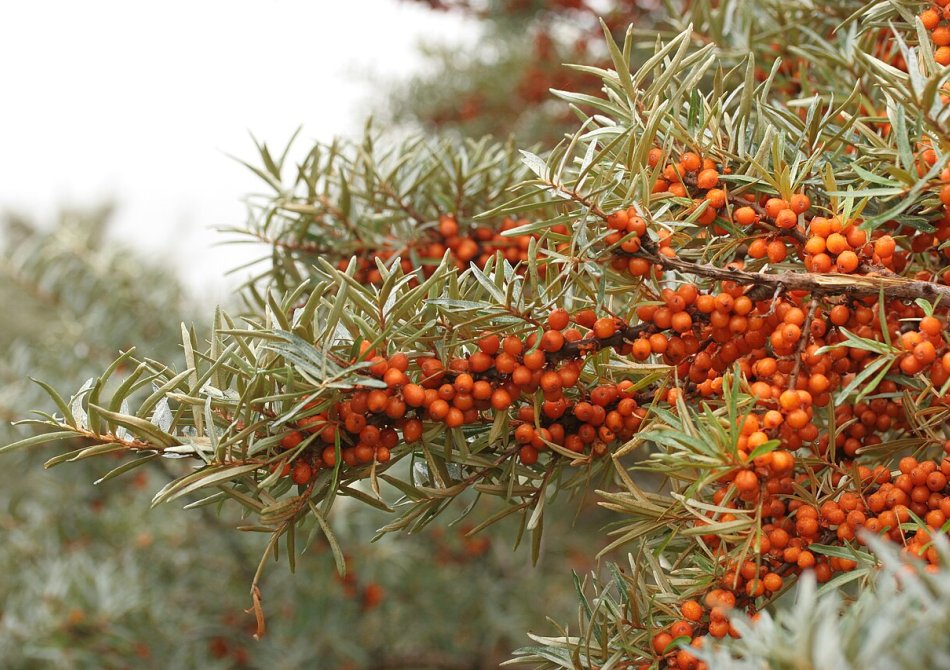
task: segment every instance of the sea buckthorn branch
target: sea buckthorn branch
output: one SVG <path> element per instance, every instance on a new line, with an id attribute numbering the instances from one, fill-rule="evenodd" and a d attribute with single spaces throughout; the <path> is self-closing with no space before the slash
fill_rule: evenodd
<path id="1" fill-rule="evenodd" d="M 368 128 L 361 143 L 337 141 L 316 146 L 292 175 L 288 186 L 284 160 L 273 161 L 265 144 L 260 147 L 263 167 L 247 166 L 271 184 L 277 195 L 251 200 L 251 212 L 246 227 L 224 229 L 234 236 L 249 236 L 255 241 L 269 241 L 274 251 L 266 258 L 272 266 L 252 280 L 259 286 L 270 279 L 287 290 L 299 284 L 317 258 L 331 259 L 344 268 L 354 253 L 359 261 L 358 281 L 381 282 L 376 259 L 387 263 L 398 256 L 406 273 L 421 266 L 430 275 L 448 249 L 463 270 L 472 259 L 482 265 L 500 249 L 512 263 L 522 259 L 528 241 L 499 238 L 500 229 L 515 227 L 518 223 L 494 221 L 482 226 L 472 225 L 470 217 L 504 198 L 507 186 L 523 178 L 524 168 L 512 144 L 496 144 L 486 140 L 458 143 L 413 137 L 395 146 L 379 146 L 374 129 Z"/>
<path id="2" fill-rule="evenodd" d="M 804 291 L 817 296 L 843 296 L 855 298 L 883 295 L 888 299 L 941 301 L 945 304 L 950 304 L 950 287 L 930 281 L 914 280 L 899 277 L 834 274 L 821 274 L 804 272 L 754 273 L 731 268 L 722 268 L 672 257 L 650 255 L 641 253 L 640 256 L 661 267 L 719 281 L 729 281 L 744 285 L 766 287 L 774 290 L 789 291 Z"/>
<path id="3" fill-rule="evenodd" d="M 820 123 L 810 144 L 840 153 L 807 160 L 777 135 L 803 132 L 763 85 L 756 88 L 754 68 L 723 75 L 736 94 L 716 102 L 691 93 L 716 62 L 714 48 L 693 49 L 685 32 L 639 73 L 627 72 L 628 51 L 609 49 L 616 68 L 601 73 L 617 118 L 591 121 L 626 141 L 606 144 L 586 126 L 574 145 L 580 160 L 561 159 L 554 179 L 539 156 L 526 156 L 543 189 L 500 207 L 501 191 L 526 175 L 509 150 L 484 144 L 399 145 L 395 154 L 326 146 L 312 152 L 290 197 L 280 185 L 280 160 L 262 176 L 280 193 L 252 223 L 252 235 L 295 245 L 323 239 L 367 244 L 362 257 L 305 258 L 301 248 L 278 247 L 266 279 L 281 290 L 252 293 L 244 330 L 223 312 L 217 315 L 208 348 L 186 332 L 184 372 L 145 362 L 128 382 L 115 379 L 118 364 L 67 401 L 51 392 L 59 414 L 45 417 L 51 433 L 9 447 L 33 446 L 72 435 L 99 442 L 70 457 L 149 450 L 185 454 L 196 467 L 156 494 L 156 503 L 200 493 L 199 506 L 233 499 L 259 522 L 245 529 L 270 532 L 269 550 L 303 530 L 319 529 L 335 547 L 329 515 L 335 498 L 346 496 L 399 516 L 382 530 L 420 529 L 470 490 L 497 497 L 522 517 L 537 548 L 548 487 L 579 493 L 602 481 L 604 507 L 622 516 L 611 549 L 635 545 L 625 604 L 603 621 L 608 647 L 595 659 L 578 639 L 560 642 L 566 663 L 605 664 L 698 670 L 702 665 L 690 648 L 734 635 L 734 609 L 759 612 L 808 570 L 820 581 L 874 567 L 861 546 L 860 529 L 880 534 L 933 564 L 930 540 L 941 533 L 950 509 L 941 419 L 949 416 L 950 352 L 947 345 L 945 287 L 932 281 L 946 253 L 931 244 L 950 229 L 938 220 L 933 234 L 904 227 L 914 216 L 861 229 L 872 196 L 844 195 L 829 173 L 859 170 L 840 155 L 867 150 L 879 161 L 908 150 L 883 132 L 867 147 L 829 121 Z M 936 204 L 937 149 L 923 145 L 900 165 L 918 164 L 919 188 L 888 193 L 919 213 Z M 262 561 L 252 587 L 252 608 L 260 617 Z M 115 477 L 154 458 L 149 453 L 108 473 Z M 720 181 L 751 185 L 732 201 Z M 894 276 L 861 275 L 868 264 L 880 265 Z M 783 270 L 771 273 L 748 270 L 765 261 Z M 652 475 L 664 478 L 655 492 L 644 492 Z M 334 225 L 344 215 L 358 230 Z M 690 258 L 722 258 L 724 267 Z M 575 244 L 592 258 L 574 257 Z M 915 392 L 918 406 L 900 400 Z M 634 461 L 637 445 L 650 453 Z"/>
<path id="4" fill-rule="evenodd" d="M 658 419 L 637 435 L 633 444 L 654 444 L 653 454 L 639 467 L 672 479 L 676 496 L 649 495 L 619 466 L 630 493 L 602 492 L 607 507 L 630 517 L 632 523 L 616 527 L 615 548 L 632 542 L 675 567 L 639 578 L 629 592 L 668 600 L 672 610 L 644 605 L 646 628 L 609 616 L 593 620 L 579 638 L 544 640 L 545 648 L 585 654 L 584 637 L 599 627 L 598 638 L 614 645 L 584 660 L 586 668 L 624 657 L 632 668 L 705 668 L 692 649 L 734 634 L 728 609 L 758 612 L 787 588 L 803 570 L 813 570 L 822 583 L 841 572 L 870 573 L 875 561 L 859 549 L 858 530 L 868 527 L 934 564 L 937 556 L 926 545 L 944 523 L 950 460 L 933 454 L 947 439 L 920 429 L 915 413 L 946 417 L 950 359 L 944 333 L 950 287 L 935 281 L 936 268 L 948 258 L 932 242 L 947 239 L 943 221 L 934 236 L 900 223 L 900 212 L 926 212 L 935 199 L 930 173 L 936 174 L 938 157 L 924 144 L 916 157 L 918 180 L 909 187 L 885 187 L 883 212 L 895 212 L 896 222 L 869 210 L 856 217 L 853 200 L 842 202 L 839 187 L 814 183 L 810 195 L 829 216 L 809 212 L 812 199 L 780 183 L 781 159 L 768 174 L 756 168 L 741 177 L 762 190 L 728 214 L 725 194 L 716 191 L 723 166 L 744 163 L 739 157 L 707 149 L 721 160 L 708 164 L 686 143 L 678 161 L 662 166 L 671 139 L 645 136 L 640 141 L 655 146 L 624 148 L 624 156 L 603 156 L 610 168 L 631 155 L 645 157 L 646 187 L 675 197 L 629 197 L 610 207 L 614 195 L 596 183 L 581 192 L 562 171 L 554 181 L 561 196 L 584 208 L 578 215 L 606 228 L 603 249 L 612 268 L 657 286 L 662 305 L 637 307 L 641 322 L 652 322 L 665 342 L 638 341 L 630 353 L 645 357 L 664 352 L 675 339 L 715 341 L 708 349 L 692 346 L 672 362 L 684 384 L 650 409 Z M 707 195 L 712 192 L 706 212 L 719 203 L 736 231 L 754 230 L 764 214 L 782 230 L 800 230 L 792 258 L 778 232 L 771 242 L 757 235 L 728 267 L 700 262 L 729 231 L 716 212 L 682 221 L 694 210 L 667 205 Z M 526 660 L 547 667 L 572 667 L 553 658 L 525 651 Z M 754 273 L 743 266 L 766 256 L 780 271 Z M 894 402 L 904 392 L 914 393 L 921 406 Z M 899 460 L 910 445 L 929 458 Z M 671 574 L 697 590 L 677 592 Z M 663 232 L 653 211 L 661 211 L 663 226 L 683 235 Z M 695 320 L 695 310 L 710 316 L 704 323 Z M 869 221 L 873 237 L 857 225 Z M 679 567 L 695 570 L 687 580 Z M 700 574 L 712 578 L 699 587 Z M 671 338 L 674 318 L 681 322 Z"/>
<path id="5" fill-rule="evenodd" d="M 348 495 L 391 511 L 374 482 L 375 502 L 349 486 L 356 481 L 380 477 L 407 496 L 399 518 L 385 529 L 419 528 L 445 507 L 445 502 L 472 489 L 504 496 L 508 477 L 520 481 L 507 503 L 527 512 L 536 507 L 557 470 L 590 465 L 609 472 L 609 461 L 600 458 L 635 432 L 646 413 L 630 379 L 619 384 L 582 370 L 587 359 L 607 349 L 625 350 L 633 339 L 655 329 L 652 324 L 627 325 L 615 317 L 598 317 L 592 308 L 572 314 L 557 308 L 544 320 L 528 319 L 539 331 L 502 336 L 518 313 L 529 314 L 524 292 L 518 302 L 499 304 L 491 286 L 511 270 L 488 267 L 476 282 L 473 269 L 457 279 L 465 307 L 460 313 L 455 298 L 440 302 L 426 289 L 453 272 L 449 258 L 426 282 L 401 282 L 380 309 L 389 281 L 380 289 L 361 286 L 327 264 L 302 305 L 293 291 L 282 304 L 271 301 L 271 317 L 248 331 L 235 330 L 226 314 L 219 315 L 214 349 L 193 358 L 198 367 L 178 373 L 162 365 L 142 364 L 156 373 L 125 386 L 106 403 L 120 412 L 99 408 L 99 394 L 118 364 L 96 381 L 91 393 L 81 392 L 67 402 L 57 398 L 63 417 L 46 417 L 56 432 L 12 447 L 33 446 L 71 434 L 104 443 L 77 454 L 83 458 L 105 450 L 186 455 L 201 464 L 195 471 L 168 484 L 154 496 L 156 504 L 197 492 L 207 493 L 204 505 L 231 497 L 261 519 L 249 530 L 271 529 L 272 543 L 312 522 L 316 504 L 325 515 L 334 496 Z M 419 457 L 434 476 L 431 484 L 403 480 L 392 465 Z M 473 344 L 466 314 L 475 305 L 506 319 L 497 325 L 482 319 Z M 125 404 L 130 394 L 147 381 L 162 384 L 134 413 Z M 314 346 L 342 327 L 354 333 L 358 345 Z M 401 352 L 397 344 L 416 319 L 430 319 L 429 324 L 411 335 L 416 344 Z M 586 476 L 559 478 L 559 488 L 584 487 L 590 479 Z M 375 319 L 383 335 L 372 343 L 359 335 L 373 330 L 363 319 Z M 334 305 L 350 296 L 355 302 L 350 312 L 330 317 Z M 252 588 L 253 611 L 261 617 L 259 573 Z M 139 440 L 116 439 L 117 431 L 116 425 Z M 467 338 L 467 346 L 446 340 L 446 336 Z M 448 464 L 460 465 L 460 475 L 449 475 Z M 297 313 L 296 327 L 286 320 L 291 310 Z M 195 348 L 190 333 L 186 338 L 186 353 Z M 202 386 L 217 376 L 214 390 Z M 337 286 L 336 296 L 320 287 Z M 117 469 L 117 475 L 144 460 Z M 239 391 L 222 392 L 237 382 Z"/>

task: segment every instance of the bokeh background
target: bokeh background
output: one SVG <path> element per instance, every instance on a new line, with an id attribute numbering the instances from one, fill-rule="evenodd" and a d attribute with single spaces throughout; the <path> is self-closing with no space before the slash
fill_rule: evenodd
<path id="1" fill-rule="evenodd" d="M 245 218 L 243 197 L 258 188 L 258 179 L 231 157 L 252 158 L 255 149 L 250 134 L 267 143 L 283 144 L 299 126 L 302 139 L 331 140 L 335 135 L 359 133 L 369 114 L 385 114 L 379 98 L 426 66 L 420 43 L 471 45 L 478 25 L 465 15 L 429 10 L 420 3 L 395 0 L 344 2 L 288 0 L 174 0 L 157 7 L 114 0 L 74 3 L 62 0 L 6 4 L 0 28 L 0 81 L 4 95 L 0 129 L 0 208 L 27 212 L 47 222 L 61 206 L 96 206 L 106 201 L 116 204 L 113 230 L 117 238 L 172 261 L 174 270 L 199 297 L 223 297 L 230 285 L 223 275 L 245 257 L 234 247 L 218 247 L 214 227 L 240 224 Z"/>
<path id="2" fill-rule="evenodd" d="M 236 159 L 255 160 L 255 138 L 280 150 L 299 127 L 298 152 L 337 135 L 359 136 L 370 117 L 391 136 L 414 132 L 509 136 L 524 146 L 555 142 L 573 123 L 570 109 L 550 96 L 550 87 L 592 92 L 593 81 L 560 66 L 563 61 L 595 63 L 605 57 L 597 14 L 619 35 L 634 20 L 646 31 L 659 11 L 652 0 L 263 0 L 175 0 L 158 5 L 104 0 L 7 3 L 0 12 L 0 214 L 0 301 L 6 317 L 0 338 L 0 442 L 29 435 L 30 427 L 8 424 L 35 409 L 52 410 L 32 375 L 69 395 L 133 344 L 139 355 L 180 364 L 180 323 L 205 327 L 216 304 L 237 305 L 233 290 L 250 271 L 238 268 L 267 250 L 226 244 L 219 228 L 240 227 L 247 215 L 244 198 L 260 190 L 260 181 Z M 110 466 L 80 462 L 48 470 L 42 464 L 66 447 L 2 455 L 0 474 L 0 666 L 11 668 L 493 668 L 528 641 L 524 632 L 555 633 L 546 618 L 570 622 L 576 603 L 572 573 L 590 571 L 601 522 L 588 500 L 553 501 L 562 507 L 535 569 L 525 548 L 513 550 L 517 528 L 503 523 L 489 533 L 466 534 L 490 509 L 455 525 L 449 518 L 417 536 L 368 541 L 385 520 L 377 514 L 341 506 L 332 521 L 348 555 L 348 578 L 337 579 L 328 550 L 315 541 L 290 575 L 284 562 L 271 566 L 264 584 L 270 631 L 262 642 L 251 640 L 248 587 L 265 540 L 233 530 L 240 520 L 217 508 L 148 507 L 151 497 L 182 465 L 174 462 L 93 486 Z"/>

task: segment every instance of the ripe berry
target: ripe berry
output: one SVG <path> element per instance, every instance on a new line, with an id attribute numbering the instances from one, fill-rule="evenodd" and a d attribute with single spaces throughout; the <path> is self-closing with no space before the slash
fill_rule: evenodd
<path id="1" fill-rule="evenodd" d="M 593 325 L 594 335 L 600 339 L 607 339 L 614 335 L 617 331 L 617 324 L 614 318 L 604 317 L 597 320 Z"/>
<path id="2" fill-rule="evenodd" d="M 303 435 L 298 431 L 291 431 L 283 436 L 280 441 L 281 447 L 288 450 L 297 447 L 303 439 Z"/>
<path id="3" fill-rule="evenodd" d="M 519 458 L 524 465 L 534 465 L 538 459 L 538 450 L 534 447 L 530 445 L 525 445 L 520 448 L 519 453 Z"/>
<path id="4" fill-rule="evenodd" d="M 692 152 L 686 152 L 681 157 L 681 163 L 685 171 L 690 172 L 694 172 L 698 170 L 702 167 L 702 160 L 700 156 Z"/>
<path id="5" fill-rule="evenodd" d="M 564 346 L 565 339 L 560 330 L 546 330 L 541 338 L 540 345 L 540 349 L 547 352 L 557 352 Z"/>
<path id="6" fill-rule="evenodd" d="M 294 464 L 292 471 L 292 478 L 295 483 L 299 485 L 303 485 L 309 482 L 313 473 L 312 467 L 307 463 L 301 460 L 297 460 Z"/>
<path id="7" fill-rule="evenodd" d="M 565 329 L 569 324 L 570 318 L 568 312 L 562 308 L 558 308 L 551 312 L 548 317 L 548 325 L 550 329 L 559 331 Z"/>
<path id="8" fill-rule="evenodd" d="M 734 219 L 739 225 L 748 226 L 753 225 L 758 220 L 758 216 L 753 208 L 745 206 L 734 211 Z"/>
<path id="9" fill-rule="evenodd" d="M 702 170 L 697 176 L 696 183 L 698 188 L 703 189 L 712 189 L 719 185 L 719 174 L 717 170 L 711 168 Z"/>
<path id="10" fill-rule="evenodd" d="M 797 214 L 801 214 L 807 211 L 811 206 L 810 200 L 805 194 L 795 194 L 790 198 L 789 203 L 790 208 Z"/>
<path id="11" fill-rule="evenodd" d="M 791 209 L 781 209 L 775 217 L 775 223 L 777 227 L 785 229 L 793 228 L 797 225 L 798 217 L 796 213 Z"/>

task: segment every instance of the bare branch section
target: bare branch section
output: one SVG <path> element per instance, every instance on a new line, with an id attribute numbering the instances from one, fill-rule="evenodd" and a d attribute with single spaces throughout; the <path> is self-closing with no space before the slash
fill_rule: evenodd
<path id="1" fill-rule="evenodd" d="M 913 280 L 895 276 L 852 275 L 836 273 L 784 272 L 769 274 L 748 272 L 731 268 L 726 268 L 648 253 L 637 254 L 666 269 L 723 281 L 732 281 L 738 284 L 766 287 L 781 291 L 805 291 L 816 296 L 842 295 L 852 297 L 879 296 L 882 292 L 886 299 L 913 300 L 918 299 L 950 301 L 950 287 L 927 281 Z"/>

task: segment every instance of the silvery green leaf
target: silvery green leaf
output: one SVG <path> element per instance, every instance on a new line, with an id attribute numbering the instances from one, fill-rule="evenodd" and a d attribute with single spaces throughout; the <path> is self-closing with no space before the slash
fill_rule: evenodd
<path id="1" fill-rule="evenodd" d="M 89 428 L 88 423 L 88 416 L 83 406 L 83 401 L 85 397 L 91 390 L 95 382 L 95 378 L 89 378 L 80 388 L 71 400 L 70 407 L 70 411 L 76 422 L 76 426 L 84 431 Z"/>

